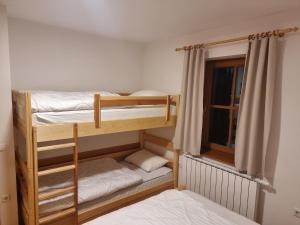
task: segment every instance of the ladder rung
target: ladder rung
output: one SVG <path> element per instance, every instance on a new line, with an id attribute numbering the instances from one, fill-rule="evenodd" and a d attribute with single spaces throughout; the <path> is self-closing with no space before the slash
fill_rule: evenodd
<path id="1" fill-rule="evenodd" d="M 73 186 L 65 188 L 64 188 L 57 190 L 52 191 L 40 194 L 39 195 L 39 199 L 40 201 L 52 198 L 66 194 L 71 193 L 75 191 L 75 187 Z"/>
<path id="2" fill-rule="evenodd" d="M 70 170 L 74 170 L 75 169 L 75 165 L 67 165 L 69 166 L 64 166 L 51 169 L 40 171 L 38 172 L 38 176 L 42 176 L 52 174 L 66 171 Z"/>
<path id="3" fill-rule="evenodd" d="M 39 224 L 43 224 L 48 223 L 52 221 L 60 218 L 65 217 L 71 214 L 73 214 L 77 211 L 76 210 L 75 208 L 69 208 L 69 209 L 55 213 L 45 217 L 40 218 L 39 220 Z"/>
<path id="4" fill-rule="evenodd" d="M 61 149 L 73 147 L 75 146 L 75 143 L 64 143 L 66 144 L 61 144 L 49 146 L 39 147 L 37 148 L 38 152 L 48 151 Z"/>

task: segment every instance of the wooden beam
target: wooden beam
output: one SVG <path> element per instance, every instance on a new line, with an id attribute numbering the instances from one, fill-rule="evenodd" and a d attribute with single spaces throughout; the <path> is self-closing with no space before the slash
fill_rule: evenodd
<path id="1" fill-rule="evenodd" d="M 47 151 L 57 150 L 61 149 L 70 148 L 75 146 L 75 143 L 64 143 L 66 144 L 62 144 L 47 146 L 39 147 L 37 148 L 38 152 L 42 152 Z"/>
<path id="2" fill-rule="evenodd" d="M 75 169 L 75 165 L 67 165 L 69 166 L 64 166 L 51 169 L 40 171 L 38 172 L 38 176 L 43 176 L 52 174 L 57 173 L 63 172 L 71 170 L 74 170 Z"/>
<path id="3" fill-rule="evenodd" d="M 69 187 L 56 190 L 53 191 L 40 194 L 39 195 L 38 199 L 40 200 L 38 201 L 42 201 L 44 200 L 53 198 L 59 196 L 70 193 L 73 193 L 75 189 L 75 187 L 73 186 Z"/>
<path id="4" fill-rule="evenodd" d="M 50 216 L 43 217 L 40 219 L 39 220 L 39 224 L 44 224 L 49 223 L 53 221 L 70 215 L 75 213 L 75 208 L 71 208 L 63 211 L 60 211 L 57 213 L 49 215 Z"/>
<path id="5" fill-rule="evenodd" d="M 94 114 L 95 128 L 99 128 L 100 127 L 101 119 L 101 113 L 100 109 L 101 111 L 100 104 L 100 94 L 95 94 L 94 97 Z"/>
<path id="6" fill-rule="evenodd" d="M 174 151 L 173 144 L 170 140 L 163 138 L 159 137 L 146 133 L 144 135 L 144 142 L 149 142 L 166 148 L 172 151 Z"/>
<path id="7" fill-rule="evenodd" d="M 114 146 L 100 149 L 87 151 L 78 153 L 79 161 L 82 162 L 86 160 L 92 159 L 96 159 L 97 157 L 109 154 L 118 153 L 118 155 L 112 155 L 119 157 L 119 156 L 128 154 L 131 150 L 135 149 L 135 150 L 139 148 L 139 144 L 137 141 L 136 143 Z M 40 167 L 48 167 L 52 165 L 62 164 L 71 162 L 72 160 L 72 154 L 67 154 L 69 155 L 58 156 L 49 158 L 41 159 L 40 158 L 39 163 Z"/>
<path id="8" fill-rule="evenodd" d="M 100 135 L 105 134 L 122 132 L 131 131 L 136 131 L 144 129 L 148 129 L 166 127 L 173 127 L 176 125 L 176 121 L 177 117 L 175 116 L 170 116 L 169 122 L 168 120 L 166 123 L 164 115 L 160 117 L 156 117 L 138 118 L 122 120 L 104 121 L 101 122 L 101 128 L 95 128 L 95 122 L 83 123 L 79 123 L 78 126 L 79 137 L 83 137 Z M 69 128 L 70 124 L 52 124 L 54 125 L 41 126 L 37 126 L 38 132 L 37 131 L 38 138 L 38 142 L 52 141 L 59 140 L 67 139 L 71 139 L 73 135 L 70 132 Z"/>

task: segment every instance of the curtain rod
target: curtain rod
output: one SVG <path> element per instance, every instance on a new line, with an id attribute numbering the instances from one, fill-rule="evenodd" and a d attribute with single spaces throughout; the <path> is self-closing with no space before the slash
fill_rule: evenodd
<path id="1" fill-rule="evenodd" d="M 253 34 L 252 34 L 245 36 L 218 41 L 207 43 L 198 44 L 186 46 L 180 48 L 176 48 L 175 51 L 190 50 L 188 49 L 207 47 L 228 43 L 235 42 L 252 39 L 256 37 L 263 37 L 273 35 L 283 36 L 286 33 L 294 32 L 298 31 L 298 27 L 292 27 L 294 28 L 279 29 L 271 31 Z"/>

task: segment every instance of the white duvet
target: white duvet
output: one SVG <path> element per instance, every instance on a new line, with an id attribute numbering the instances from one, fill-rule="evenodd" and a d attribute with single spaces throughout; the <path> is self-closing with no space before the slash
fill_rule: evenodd
<path id="1" fill-rule="evenodd" d="M 113 193 L 131 186 L 142 183 L 142 177 L 135 172 L 111 158 L 105 158 L 101 159 L 89 161 L 80 164 L 79 169 L 79 183 L 78 203 L 82 203 L 90 201 Z M 72 172 L 67 172 L 54 175 L 44 176 L 39 179 L 39 183 L 40 187 L 38 191 L 43 192 L 52 191 L 56 189 L 67 187 L 73 184 Z M 62 209 L 69 207 L 73 204 L 73 199 L 72 194 L 62 196 L 40 202 L 40 213 L 47 213 Z"/>
<path id="2" fill-rule="evenodd" d="M 69 111 L 92 110 L 94 107 L 94 94 L 98 93 L 102 96 L 119 96 L 118 94 L 105 91 L 93 92 L 70 92 L 48 91 L 31 91 L 31 105 L 33 113 L 40 112 L 54 112 Z"/>
<path id="3" fill-rule="evenodd" d="M 121 209 L 98 218 L 87 223 L 84 225 L 237 225 L 234 223 L 230 222 L 226 219 L 209 210 L 200 202 L 195 200 L 182 192 L 175 190 L 170 190 L 130 206 Z"/>

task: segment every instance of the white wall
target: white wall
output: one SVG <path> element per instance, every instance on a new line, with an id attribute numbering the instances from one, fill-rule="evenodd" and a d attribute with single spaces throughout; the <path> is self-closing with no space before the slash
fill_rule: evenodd
<path id="1" fill-rule="evenodd" d="M 18 89 L 84 90 L 102 90 L 123 91 L 132 91 L 138 89 L 141 83 L 142 61 L 142 55 L 143 51 L 142 44 L 104 38 L 90 34 L 39 24 L 17 19 L 9 18 L 9 27 L 12 81 L 13 88 Z"/>
<path id="2" fill-rule="evenodd" d="M 13 18 L 9 18 L 9 30 L 10 50 L 11 66 L 12 88 L 22 90 L 61 90 L 65 91 L 72 90 L 108 90 L 118 92 L 131 92 L 139 89 L 141 85 L 141 80 L 143 53 L 143 46 L 139 43 L 110 39 L 90 34 L 80 32 L 27 21 Z M 136 132 L 130 132 L 132 133 L 107 135 L 102 136 L 85 138 L 80 140 L 80 151 L 90 150 L 131 143 L 138 141 L 138 136 Z M 52 155 L 43 154 L 44 158 Z"/>
<path id="3" fill-rule="evenodd" d="M 6 202 L 0 202 L 0 224 L 7 225 L 18 225 L 16 193 L 15 183 L 16 185 L 15 176 L 14 151 L 13 146 L 12 123 L 11 87 L 10 72 L 9 53 L 8 32 L 7 21 L 6 8 L 0 5 L 0 81 L 1 79 L 0 86 L 1 105 L 0 110 L 0 197 L 4 197 L 6 195 L 10 195 L 10 200 Z"/>
<path id="4" fill-rule="evenodd" d="M 300 225 L 300 219 L 293 216 L 293 210 L 295 206 L 300 207 L 300 181 L 299 177 L 300 165 L 299 161 L 300 157 L 299 145 L 300 123 L 300 107 L 299 103 L 300 93 L 300 78 L 299 74 L 300 68 L 299 58 L 300 50 L 300 32 L 296 34 L 289 34 L 282 43 L 280 49 L 280 56 L 282 63 L 279 63 L 279 77 L 277 89 L 277 94 L 276 109 L 274 113 L 277 120 L 273 125 L 273 130 L 277 133 L 272 134 L 274 151 L 269 157 L 273 163 L 269 167 L 275 167 L 274 182 L 274 188 L 273 193 L 263 190 L 261 194 L 258 216 L 263 225 Z M 266 17 L 260 20 L 256 20 L 217 29 L 214 29 L 172 40 L 168 40 L 152 43 L 146 46 L 144 56 L 143 83 L 143 88 L 148 89 L 157 89 L 173 93 L 180 93 L 181 81 L 183 66 L 183 52 L 174 52 L 175 48 L 191 44 L 219 40 L 226 38 L 236 37 L 241 35 L 292 26 L 300 26 L 300 18 L 299 9 Z M 245 54 L 247 47 L 247 43 L 239 43 L 220 46 L 209 49 L 208 58 L 224 57 Z"/>

